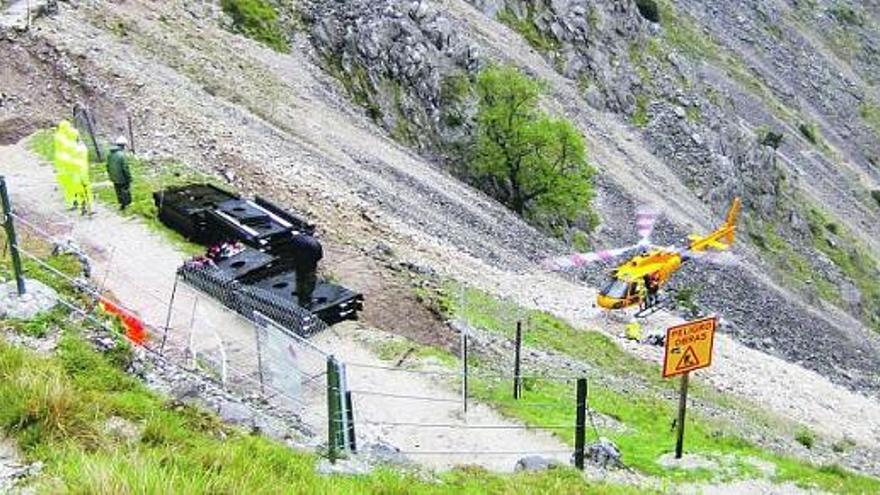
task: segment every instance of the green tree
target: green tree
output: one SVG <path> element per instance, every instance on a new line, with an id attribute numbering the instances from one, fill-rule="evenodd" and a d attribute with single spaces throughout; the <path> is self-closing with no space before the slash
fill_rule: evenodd
<path id="1" fill-rule="evenodd" d="M 585 218 L 587 228 L 592 227 L 593 217 L 588 205 L 593 196 L 592 185 L 593 170 L 587 163 L 583 137 L 568 120 L 551 117 L 539 109 L 538 102 L 543 88 L 539 83 L 511 67 L 489 67 L 478 76 L 476 88 L 479 101 L 477 120 L 476 152 L 472 171 L 483 188 L 512 210 L 525 218 L 552 227 L 566 227 Z"/>

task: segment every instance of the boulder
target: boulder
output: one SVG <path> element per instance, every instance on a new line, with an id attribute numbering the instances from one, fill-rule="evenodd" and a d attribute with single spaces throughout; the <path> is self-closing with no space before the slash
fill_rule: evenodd
<path id="1" fill-rule="evenodd" d="M 602 436 L 598 442 L 589 445 L 586 450 L 585 457 L 592 463 L 603 468 L 612 467 L 617 467 L 621 465 L 621 454 L 619 448 L 610 440 Z"/>
<path id="2" fill-rule="evenodd" d="M 27 320 L 32 319 L 40 313 L 50 310 L 58 303 L 58 293 L 53 289 L 36 280 L 25 279 L 26 293 L 18 296 L 16 280 L 7 281 L 0 286 L 0 317 Z"/>

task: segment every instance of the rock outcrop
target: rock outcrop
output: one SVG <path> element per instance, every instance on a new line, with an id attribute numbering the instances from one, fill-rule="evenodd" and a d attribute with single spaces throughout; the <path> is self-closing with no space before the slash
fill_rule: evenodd
<path id="1" fill-rule="evenodd" d="M 358 103 L 366 107 L 370 116 L 384 127 L 397 139 L 430 154 L 452 153 L 470 137 L 468 113 L 472 111 L 465 94 L 470 80 L 481 67 L 480 51 L 458 31 L 441 10 L 429 2 L 417 1 L 413 2 L 356 0 L 345 2 L 310 2 L 306 8 L 306 18 L 311 26 L 311 37 L 324 66 L 340 79 Z"/>

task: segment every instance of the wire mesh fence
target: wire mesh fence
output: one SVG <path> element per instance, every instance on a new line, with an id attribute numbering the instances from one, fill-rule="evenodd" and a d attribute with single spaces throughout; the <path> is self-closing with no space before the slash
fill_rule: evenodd
<path id="1" fill-rule="evenodd" d="M 293 381 L 279 382 L 276 377 L 302 376 L 310 379 L 312 390 L 321 386 L 317 371 L 296 370 L 297 361 L 290 359 L 291 353 L 306 357 L 311 351 L 291 337 L 292 333 L 280 334 L 278 324 L 267 328 L 266 321 L 273 321 L 265 316 L 262 325 L 252 315 L 249 319 L 224 306 L 213 297 L 186 283 L 174 283 L 173 296 L 163 298 L 154 288 L 142 287 L 136 278 L 127 276 L 124 281 L 140 298 L 126 305 L 114 300 L 112 293 L 96 280 L 112 277 L 110 273 L 100 273 L 94 278 L 85 277 L 91 268 L 78 275 L 63 272 L 45 260 L 49 255 L 74 255 L 90 268 L 94 263 L 67 238 L 52 234 L 40 226 L 40 220 L 10 213 L 24 235 L 14 247 L 28 263 L 29 276 L 51 275 L 56 282 L 83 296 L 78 300 L 59 299 L 59 303 L 103 326 L 107 326 L 106 309 L 110 304 L 118 314 L 130 317 L 146 331 L 145 340 L 136 342 L 149 351 L 162 355 L 168 362 L 186 369 L 199 372 L 216 381 L 231 391 L 243 396 L 261 397 L 277 406 L 296 413 L 303 408 L 302 388 L 290 386 Z M 261 344 L 259 340 L 260 333 L 273 336 Z M 277 349 L 286 349 L 283 354 Z"/>
<path id="2" fill-rule="evenodd" d="M 463 370 L 405 368 L 365 359 L 335 360 L 328 350 L 306 338 L 327 329 L 321 321 L 304 311 L 290 311 L 269 296 L 244 290 L 224 274 L 195 268 L 181 270 L 168 294 L 145 286 L 141 292 L 144 296 L 121 309 L 141 318 L 149 338 L 144 344 L 147 351 L 162 355 L 171 365 L 207 376 L 237 395 L 260 398 L 276 407 L 296 414 L 342 452 L 359 446 L 388 442 L 398 447 L 398 453 L 435 466 L 447 466 L 473 461 L 492 468 L 509 469 L 521 456 L 546 455 L 567 463 L 574 449 L 567 446 L 576 433 L 574 393 L 569 400 L 571 421 L 542 423 L 509 421 L 476 401 L 466 413 L 463 405 L 475 395 L 464 390 Z M 72 310 L 102 324 L 107 324 L 97 302 L 113 295 L 95 281 L 69 275 L 46 263 L 43 256 L 20 243 L 16 246 L 32 263 L 29 269 L 49 272 L 86 297 L 79 301 L 59 301 Z M 40 219 L 13 214 L 14 219 L 28 232 L 28 241 L 48 245 L 41 253 L 51 252 L 50 247 L 67 241 L 47 231 Z M 468 369 L 470 378 L 479 382 L 485 388 L 510 387 L 514 369 L 506 371 L 486 368 Z M 520 378 L 574 385 L 579 376 L 539 374 L 523 371 Z M 516 403 L 519 408 L 561 408 L 560 403 L 539 403 L 527 398 Z M 126 283 L 139 285 L 135 278 Z"/>

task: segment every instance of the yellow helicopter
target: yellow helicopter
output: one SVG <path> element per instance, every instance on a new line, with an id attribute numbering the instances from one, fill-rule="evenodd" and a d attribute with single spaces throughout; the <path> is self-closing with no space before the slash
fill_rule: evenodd
<path id="1" fill-rule="evenodd" d="M 554 270 L 581 267 L 597 261 L 607 261 L 638 249 L 637 254 L 613 270 L 610 279 L 597 295 L 597 306 L 608 309 L 621 309 L 638 304 L 646 309 L 657 302 L 657 292 L 685 262 L 696 259 L 725 264 L 732 260 L 728 257 L 711 256 L 711 254 L 728 252 L 734 240 L 737 217 L 741 207 L 740 198 L 735 198 L 728 212 L 724 224 L 707 236 L 689 235 L 687 244 L 682 247 L 662 247 L 651 245 L 650 236 L 658 214 L 648 209 L 640 209 L 637 213 L 637 227 L 641 240 L 638 244 L 617 249 L 575 254 L 550 260 L 547 267 Z"/>

